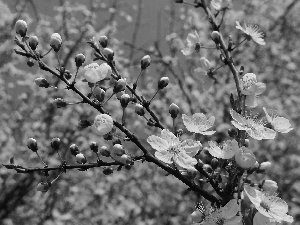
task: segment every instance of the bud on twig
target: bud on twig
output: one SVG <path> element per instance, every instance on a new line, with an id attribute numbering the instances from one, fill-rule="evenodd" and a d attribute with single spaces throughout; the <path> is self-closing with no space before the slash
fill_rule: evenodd
<path id="1" fill-rule="evenodd" d="M 103 102 L 105 97 L 105 92 L 102 88 L 98 87 L 95 87 L 93 90 L 93 95 L 99 102 Z"/>
<path id="2" fill-rule="evenodd" d="M 140 116 L 144 116 L 145 112 L 143 106 L 141 104 L 137 103 L 135 106 L 135 110 L 136 114 L 138 114 Z"/>
<path id="3" fill-rule="evenodd" d="M 90 147 L 90 148 L 94 153 L 98 153 L 98 147 L 99 147 L 97 143 L 95 142 L 91 142 Z"/>
<path id="4" fill-rule="evenodd" d="M 82 66 L 82 65 L 85 61 L 85 56 L 81 53 L 77 55 L 76 55 L 75 59 L 76 67 L 78 67 Z"/>
<path id="5" fill-rule="evenodd" d="M 65 70 L 63 76 L 64 74 L 64 77 L 68 80 L 72 78 L 72 75 L 69 70 Z"/>
<path id="6" fill-rule="evenodd" d="M 220 33 L 217 31 L 213 31 L 211 35 L 212 40 L 217 44 L 219 44 L 220 40 Z"/>
<path id="7" fill-rule="evenodd" d="M 112 49 L 108 48 L 104 48 L 103 50 L 103 54 L 107 59 L 108 61 L 112 61 L 114 57 L 114 51 Z"/>
<path id="8" fill-rule="evenodd" d="M 109 157 L 110 155 L 110 151 L 109 150 L 106 146 L 102 146 L 100 149 L 100 154 L 106 157 Z"/>
<path id="9" fill-rule="evenodd" d="M 107 167 L 103 169 L 103 174 L 108 175 L 112 174 L 114 170 L 112 169 L 114 168 L 108 167 Z"/>
<path id="10" fill-rule="evenodd" d="M 18 20 L 15 25 L 16 33 L 20 35 L 21 37 L 25 37 L 27 32 L 27 23 L 23 20 Z"/>
<path id="11" fill-rule="evenodd" d="M 84 154 L 80 153 L 75 156 L 76 158 L 76 162 L 80 164 L 84 164 L 88 161 L 87 160 Z"/>
<path id="12" fill-rule="evenodd" d="M 53 102 L 52 104 L 58 108 L 62 108 L 67 106 L 67 104 L 65 100 L 61 98 L 56 98 Z"/>
<path id="13" fill-rule="evenodd" d="M 76 144 L 72 144 L 69 148 L 70 151 L 73 156 L 75 156 L 80 153 L 79 148 Z"/>
<path id="14" fill-rule="evenodd" d="M 179 108 L 176 104 L 172 103 L 169 107 L 169 112 L 172 118 L 176 118 L 179 112 Z"/>
<path id="15" fill-rule="evenodd" d="M 41 87 L 48 88 L 50 85 L 46 79 L 44 78 L 37 78 L 36 77 L 35 82 L 38 87 Z"/>
<path id="16" fill-rule="evenodd" d="M 167 85 L 168 87 L 169 82 L 169 78 L 167 77 L 164 77 L 160 78 L 160 79 L 158 83 L 158 88 L 159 90 L 165 88 Z"/>
<path id="17" fill-rule="evenodd" d="M 201 57 L 200 60 L 201 67 L 205 69 L 205 70 L 209 70 L 211 67 L 209 60 L 204 57 Z"/>
<path id="18" fill-rule="evenodd" d="M 119 79 L 116 83 L 113 90 L 115 94 L 116 93 L 117 93 L 121 91 L 124 91 L 126 86 L 126 81 L 123 79 Z"/>
<path id="19" fill-rule="evenodd" d="M 120 144 L 116 144 L 114 145 L 113 145 L 112 149 L 112 153 L 117 156 L 121 156 L 126 153 L 125 152 L 125 151 L 122 145 Z"/>
<path id="20" fill-rule="evenodd" d="M 150 67 L 151 59 L 149 55 L 147 55 L 143 57 L 141 61 L 141 70 L 145 70 L 149 65 Z"/>
<path id="21" fill-rule="evenodd" d="M 61 49 L 60 48 L 62 43 L 62 39 L 60 35 L 61 34 L 55 33 L 54 32 L 51 36 L 50 41 L 50 45 L 56 53 L 57 52 Z"/>
<path id="22" fill-rule="evenodd" d="M 37 152 L 38 149 L 37 142 L 34 138 L 29 138 L 27 141 L 27 147 L 34 152 Z"/>
<path id="23" fill-rule="evenodd" d="M 36 50 L 36 48 L 38 44 L 39 43 L 38 38 L 37 36 L 31 36 L 28 41 L 29 43 L 29 45 L 32 50 Z"/>
<path id="24" fill-rule="evenodd" d="M 123 94 L 120 99 L 121 106 L 124 108 L 126 108 L 128 105 L 130 101 L 130 96 L 127 94 Z"/>
<path id="25" fill-rule="evenodd" d="M 104 48 L 106 48 L 108 44 L 108 38 L 105 36 L 100 36 L 99 41 L 100 45 Z"/>
<path id="26" fill-rule="evenodd" d="M 27 61 L 27 65 L 30 67 L 33 67 L 34 66 L 34 62 L 33 59 L 29 58 Z"/>
<path id="27" fill-rule="evenodd" d="M 51 146 L 54 150 L 58 151 L 56 150 L 59 150 L 60 143 L 60 139 L 57 137 L 55 138 L 53 138 L 51 142 Z"/>

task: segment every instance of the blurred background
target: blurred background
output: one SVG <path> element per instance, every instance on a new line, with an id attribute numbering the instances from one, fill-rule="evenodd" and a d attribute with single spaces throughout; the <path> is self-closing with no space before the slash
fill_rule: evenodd
<path id="1" fill-rule="evenodd" d="M 0 154 L 1 164 L 9 162 L 9 158 L 14 156 L 16 164 L 32 167 L 42 166 L 36 155 L 26 147 L 26 142 L 29 137 L 35 138 L 38 142 L 40 154 L 50 166 L 60 165 L 59 158 L 49 145 L 52 137 L 59 137 L 62 141 L 61 155 L 71 164 L 77 163 L 67 148 L 75 142 L 90 161 L 97 161 L 88 146 L 91 141 L 110 147 L 111 143 L 105 141 L 94 133 L 91 128 L 83 129 L 78 128 L 78 121 L 82 118 L 93 118 L 98 112 L 83 105 L 75 105 L 60 109 L 54 108 L 51 102 L 54 98 L 61 97 L 68 101 L 75 102 L 79 100 L 77 96 L 65 90 L 59 80 L 39 69 L 37 65 L 30 67 L 26 66 L 27 59 L 14 53 L 15 22 L 20 18 L 28 22 L 28 34 L 39 36 L 39 49 L 43 54 L 49 50 L 49 41 L 52 33 L 57 32 L 62 36 L 63 44 L 59 53 L 62 64 L 74 74 L 76 70 L 74 59 L 76 54 L 83 53 L 86 57 L 86 65 L 93 61 L 93 52 L 86 42 L 89 38 L 105 35 L 109 38 L 109 47 L 114 50 L 117 67 L 128 82 L 134 82 L 138 75 L 141 58 L 148 53 L 152 59 L 152 64 L 139 81 L 137 90 L 147 98 L 151 98 L 156 90 L 158 78 L 168 76 L 172 83 L 157 95 L 151 108 L 157 112 L 163 124 L 172 127 L 172 121 L 167 109 L 173 101 L 180 107 L 180 112 L 190 115 L 196 112 L 202 112 L 216 117 L 215 128 L 218 132 L 211 138 L 219 143 L 229 138 L 227 132 L 230 127 L 229 94 L 235 92 L 235 86 L 229 70 L 225 67 L 218 70 L 217 81 L 208 93 L 200 93 L 196 77 L 193 73 L 194 69 L 200 66 L 198 56 L 182 57 L 181 47 L 188 33 L 192 30 L 197 30 L 205 46 L 213 46 L 210 36 L 211 29 L 202 10 L 168 0 L 8 0 L 0 0 Z M 36 191 L 37 184 L 43 180 L 43 174 L 17 174 L 0 166 L 0 224 L 8 225 L 19 224 L 73 225 L 86 224 L 146 224 L 179 225 L 192 223 L 189 216 L 193 211 L 196 203 L 202 200 L 200 196 L 188 191 L 187 187 L 173 177 L 165 175 L 152 164 L 144 162 L 135 164 L 130 170 L 121 169 L 108 176 L 104 175 L 100 168 L 83 172 L 74 170 L 62 175 L 45 195 Z M 300 224 L 300 73 L 300 19 L 299 14 L 300 2 L 296 0 L 251 0 L 242 2 L 235 0 L 230 10 L 226 12 L 221 31 L 227 41 L 230 36 L 238 44 L 243 38 L 242 33 L 235 29 L 235 21 L 247 21 L 258 25 L 265 34 L 266 46 L 260 46 L 252 42 L 247 42 L 234 51 L 233 56 L 236 67 L 245 66 L 245 71 L 257 74 L 258 80 L 267 84 L 267 91 L 259 97 L 259 105 L 253 113 L 263 116 L 262 106 L 277 110 L 279 115 L 288 118 L 295 129 L 286 135 L 278 134 L 275 140 L 256 141 L 250 139 L 250 147 L 255 153 L 259 162 L 268 161 L 272 162 L 271 170 L 265 175 L 251 176 L 253 180 L 259 182 L 266 178 L 275 180 L 279 185 L 278 193 L 290 206 L 289 212 L 294 218 L 294 224 Z M 145 140 L 151 134 L 159 135 L 158 128 L 148 127 L 143 119 L 135 114 L 131 105 L 127 114 L 128 128 L 138 135 L 146 146 L 150 147 Z M 220 66 L 218 51 L 201 50 L 200 55 L 209 59 L 214 67 Z M 118 101 L 114 97 L 107 105 L 107 110 L 120 120 L 122 112 Z M 36 87 L 34 80 L 38 77 L 45 77 L 53 85 L 60 89 L 44 89 Z M 44 61 L 54 69 L 57 64 L 54 54 L 50 53 Z M 133 155 L 139 153 L 135 146 L 129 143 L 125 143 L 126 150 Z M 88 93 L 89 89 L 85 83 L 78 81 L 78 88 L 84 93 Z M 182 121 L 177 119 L 177 128 L 184 128 Z M 203 184 L 203 188 L 212 192 L 210 186 Z M 201 138 L 201 142 L 205 145 L 209 139 Z M 58 174 L 52 173 L 49 178 L 55 178 Z M 203 162 L 210 159 L 203 156 Z M 79 72 L 79 81 L 83 77 Z"/>

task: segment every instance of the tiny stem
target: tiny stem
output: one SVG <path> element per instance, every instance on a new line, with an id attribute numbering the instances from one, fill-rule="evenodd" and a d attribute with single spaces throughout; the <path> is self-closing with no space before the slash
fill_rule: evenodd
<path id="1" fill-rule="evenodd" d="M 232 51 L 239 46 L 248 39 L 247 38 L 247 37 L 239 43 L 233 47 L 231 51 Z"/>
<path id="2" fill-rule="evenodd" d="M 95 152 L 96 155 L 99 162 L 101 162 L 102 161 L 99 156 L 98 152 Z"/>
<path id="3" fill-rule="evenodd" d="M 58 53 L 55 54 L 58 62 L 59 67 L 59 71 L 60 71 L 61 65 Z"/>
<path id="4" fill-rule="evenodd" d="M 47 55 L 52 51 L 52 48 L 51 48 L 43 55 L 41 55 L 41 58 L 45 57 Z"/>
<path id="5" fill-rule="evenodd" d="M 122 109 L 123 109 L 122 120 L 122 124 L 124 127 L 125 123 L 125 109 L 127 108 L 123 107 Z"/>
<path id="6" fill-rule="evenodd" d="M 116 93 L 113 92 L 109 98 L 103 103 L 103 105 L 112 98 L 112 96 Z"/>
<path id="7" fill-rule="evenodd" d="M 57 153 L 59 157 L 62 162 L 64 161 L 61 156 L 58 150 L 56 150 Z"/>
<path id="8" fill-rule="evenodd" d="M 59 175 L 54 179 L 51 181 L 51 185 L 52 184 L 62 175 L 63 171 L 61 171 Z"/>
<path id="9" fill-rule="evenodd" d="M 141 70 L 133 86 L 134 87 L 133 90 L 134 92 L 136 90 L 138 81 L 140 77 L 144 71 L 145 70 Z"/>
<path id="10" fill-rule="evenodd" d="M 174 135 L 176 132 L 175 119 L 177 118 L 173 118 L 173 131 Z"/>
<path id="11" fill-rule="evenodd" d="M 158 89 L 151 99 L 150 98 L 149 105 L 151 102 L 157 94 L 158 93 L 160 89 Z"/>
<path id="12" fill-rule="evenodd" d="M 216 49 L 216 47 L 202 46 L 200 46 L 200 48 L 207 49 Z"/>
<path id="13" fill-rule="evenodd" d="M 66 104 L 69 105 L 74 105 L 83 103 L 83 101 L 79 101 L 81 102 L 68 103 Z"/>
<path id="14" fill-rule="evenodd" d="M 48 167 L 48 165 L 44 162 L 36 150 L 36 153 L 41 162 L 46 166 L 44 167 Z"/>
<path id="15" fill-rule="evenodd" d="M 224 64 L 222 65 L 217 68 L 212 71 L 215 72 L 227 64 Z"/>
<path id="16" fill-rule="evenodd" d="M 77 67 L 76 71 L 73 82 L 71 83 L 74 84 L 76 83 L 77 74 L 78 76 L 79 67 Z"/>

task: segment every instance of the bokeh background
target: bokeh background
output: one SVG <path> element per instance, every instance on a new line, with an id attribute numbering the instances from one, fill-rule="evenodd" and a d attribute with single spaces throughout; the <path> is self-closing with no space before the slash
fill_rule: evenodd
<path id="1" fill-rule="evenodd" d="M 65 90 L 59 80 L 39 69 L 37 65 L 30 68 L 26 65 L 27 59 L 14 53 L 14 24 L 19 19 L 26 20 L 29 25 L 28 33 L 39 37 L 40 42 L 38 50 L 45 53 L 49 48 L 49 40 L 52 33 L 57 32 L 61 34 L 63 41 L 60 57 L 62 62 L 71 72 L 75 73 L 74 56 L 79 53 L 86 54 L 86 65 L 93 61 L 93 53 L 86 42 L 92 37 L 109 36 L 109 46 L 114 49 L 117 66 L 122 75 L 131 83 L 138 77 L 140 58 L 146 54 L 151 55 L 152 64 L 139 81 L 138 91 L 148 98 L 152 97 L 156 90 L 157 80 L 164 75 L 170 77 L 171 83 L 166 89 L 159 93 L 153 102 L 152 109 L 157 112 L 162 122 L 171 128 L 172 121 L 168 113 L 168 106 L 174 101 L 180 108 L 180 113 L 190 114 L 198 112 L 216 116 L 216 134 L 211 138 L 219 142 L 228 139 L 227 130 L 231 128 L 229 110 L 229 94 L 235 92 L 234 82 L 228 68 L 223 67 L 217 72 L 217 81 L 207 94 L 200 93 L 193 70 L 200 65 L 198 56 L 183 57 L 180 48 L 190 30 L 197 30 L 205 46 L 213 46 L 210 36 L 211 29 L 202 10 L 186 5 L 176 4 L 171 0 L 50 0 L 0 0 L 0 164 L 7 163 L 13 155 L 17 164 L 26 165 L 30 167 L 42 166 L 38 159 L 26 146 L 26 140 L 30 137 L 37 139 L 42 157 L 51 165 L 59 165 L 59 159 L 50 147 L 50 142 L 53 137 L 59 137 L 62 141 L 61 155 L 71 164 L 76 163 L 68 148 L 73 142 L 77 144 L 90 161 L 96 160 L 88 146 L 91 141 L 96 141 L 101 145 L 111 146 L 89 128 L 82 130 L 77 125 L 80 118 L 93 118 L 97 112 L 84 105 L 76 105 L 61 109 L 54 108 L 51 102 L 54 98 L 61 97 L 69 101 L 79 100 L 77 96 Z M 153 165 L 145 162 L 137 164 L 130 170 L 115 171 L 112 175 L 107 176 L 102 173 L 102 169 L 96 169 L 83 172 L 74 170 L 62 175 L 46 194 L 36 191 L 37 184 L 43 180 L 43 175 L 38 173 L 25 175 L 0 167 L 0 224 L 11 225 L 44 224 L 48 225 L 111 224 L 154 224 L 191 224 L 190 215 L 195 205 L 201 198 L 188 190 L 181 182 L 170 176 L 166 176 Z M 236 66 L 245 66 L 245 71 L 257 74 L 259 81 L 267 83 L 267 91 L 260 96 L 259 105 L 253 112 L 263 117 L 262 107 L 276 109 L 280 115 L 290 119 L 294 130 L 285 135 L 278 134 L 275 140 L 256 141 L 250 139 L 250 144 L 259 162 L 268 161 L 272 162 L 272 168 L 264 175 L 250 177 L 258 182 L 265 178 L 274 179 L 279 185 L 278 193 L 288 204 L 290 208 L 289 212 L 294 218 L 294 224 L 300 224 L 300 73 L 300 19 L 299 14 L 300 2 L 296 0 L 248 0 L 246 1 L 234 1 L 231 10 L 226 12 L 221 31 L 227 41 L 230 35 L 236 43 L 242 40 L 242 35 L 235 27 L 235 21 L 246 21 L 257 24 L 266 35 L 266 46 L 260 46 L 252 42 L 247 42 L 236 50 L 233 55 Z M 127 116 L 128 128 L 139 135 L 144 144 L 151 148 L 144 140 L 151 134 L 159 134 L 158 129 L 147 126 L 145 121 L 136 115 L 130 105 Z M 38 77 L 45 77 L 60 90 L 37 88 L 33 80 Z M 219 54 L 215 51 L 201 50 L 200 55 L 208 58 L 214 67 L 220 65 Z M 121 118 L 122 113 L 119 102 L 113 97 L 106 108 L 117 118 Z M 46 63 L 54 68 L 58 63 L 51 52 L 45 59 Z M 130 143 L 125 143 L 126 150 L 133 154 L 138 154 L 138 149 Z M 86 94 L 89 89 L 85 83 L 78 82 L 78 87 Z M 178 118 L 176 128 L 184 128 L 182 122 Z M 208 139 L 202 137 L 201 142 L 205 145 Z M 203 184 L 204 188 L 211 191 L 208 185 Z M 58 174 L 49 174 L 53 179 Z M 208 160 L 203 155 L 203 161 Z"/>

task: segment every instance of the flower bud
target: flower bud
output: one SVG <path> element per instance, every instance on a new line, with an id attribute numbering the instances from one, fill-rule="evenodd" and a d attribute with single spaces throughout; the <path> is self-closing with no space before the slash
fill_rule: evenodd
<path id="1" fill-rule="evenodd" d="M 131 156 L 126 155 L 128 154 L 123 154 L 119 159 L 120 162 L 126 165 L 130 165 L 132 161 L 130 157 Z"/>
<path id="2" fill-rule="evenodd" d="M 94 153 L 98 153 L 98 147 L 99 147 L 97 143 L 95 142 L 91 142 L 90 144 L 90 148 Z"/>
<path id="3" fill-rule="evenodd" d="M 112 117 L 107 114 L 100 114 L 96 116 L 94 120 L 94 126 L 96 129 L 99 135 L 104 135 L 112 131 L 113 127 L 113 121 Z"/>
<path id="4" fill-rule="evenodd" d="M 145 113 L 143 106 L 141 104 L 137 103 L 136 105 L 135 103 L 135 113 L 139 115 L 139 116 L 143 116 Z"/>
<path id="5" fill-rule="evenodd" d="M 53 103 L 52 103 L 55 107 L 60 108 L 66 107 L 67 105 L 66 101 L 64 99 L 60 98 L 55 98 L 57 99 L 54 99 Z"/>
<path id="6" fill-rule="evenodd" d="M 102 88 L 98 87 L 95 87 L 93 90 L 93 95 L 99 102 L 103 102 L 105 97 L 105 92 Z"/>
<path id="7" fill-rule="evenodd" d="M 263 170 L 267 170 L 268 169 L 271 167 L 271 162 L 267 161 L 262 163 L 261 162 L 259 169 Z"/>
<path id="8" fill-rule="evenodd" d="M 212 167 L 208 164 L 204 164 L 203 167 L 203 169 L 207 171 L 208 173 L 212 173 L 213 171 Z"/>
<path id="9" fill-rule="evenodd" d="M 46 181 L 42 181 L 44 182 L 40 182 L 37 186 L 37 191 L 39 191 L 43 193 L 45 193 L 50 189 L 51 185 L 51 183 Z"/>
<path id="10" fill-rule="evenodd" d="M 108 175 L 112 174 L 113 172 L 114 171 L 112 167 L 107 167 L 103 169 L 103 174 Z"/>
<path id="11" fill-rule="evenodd" d="M 113 90 L 115 94 L 116 93 L 117 93 L 121 91 L 124 91 L 126 86 L 126 81 L 123 79 L 119 79 L 116 83 Z"/>
<path id="12" fill-rule="evenodd" d="M 33 67 L 34 66 L 34 62 L 33 59 L 29 58 L 27 61 L 27 65 L 30 67 Z"/>
<path id="13" fill-rule="evenodd" d="M 63 76 L 68 80 L 72 78 L 72 75 L 70 71 L 69 70 L 65 70 Z"/>
<path id="14" fill-rule="evenodd" d="M 21 37 L 25 37 L 27 32 L 27 23 L 23 20 L 18 20 L 15 25 L 16 33 L 20 35 Z"/>
<path id="15" fill-rule="evenodd" d="M 100 149 L 100 154 L 106 157 L 109 157 L 110 155 L 110 151 L 109 150 L 106 146 L 102 146 Z"/>
<path id="16" fill-rule="evenodd" d="M 166 87 L 167 85 L 168 87 L 169 82 L 169 78 L 167 77 L 164 77 L 160 78 L 160 79 L 158 83 L 158 89 L 162 89 Z"/>
<path id="17" fill-rule="evenodd" d="M 204 68 L 205 70 L 209 70 L 211 67 L 209 60 L 204 57 L 201 57 L 200 59 L 200 63 L 203 69 Z"/>
<path id="18" fill-rule="evenodd" d="M 274 193 L 278 190 L 278 186 L 276 182 L 272 180 L 264 180 L 262 187 L 264 191 L 265 191 L 269 192 Z"/>
<path id="19" fill-rule="evenodd" d="M 120 101 L 121 100 L 121 96 L 126 93 L 124 92 L 126 91 L 121 91 L 117 93 L 116 94 L 116 98 Z"/>
<path id="20" fill-rule="evenodd" d="M 145 70 L 149 65 L 150 67 L 151 62 L 151 59 L 149 55 L 147 55 L 143 57 L 141 61 L 141 70 Z"/>
<path id="21" fill-rule="evenodd" d="M 236 153 L 235 156 L 235 160 L 238 166 L 239 166 L 244 169 L 248 169 L 254 166 L 256 161 L 256 158 L 252 151 L 248 149 L 244 146 L 242 146 L 240 152 Z"/>
<path id="22" fill-rule="evenodd" d="M 51 147 L 55 150 L 57 151 L 59 148 L 60 144 L 60 140 L 57 136 L 56 138 L 53 138 L 51 142 Z"/>
<path id="23" fill-rule="evenodd" d="M 106 48 L 108 44 L 108 40 L 107 36 L 100 36 L 99 41 L 100 45 L 104 48 Z"/>
<path id="24" fill-rule="evenodd" d="M 177 116 L 179 112 L 179 108 L 176 104 L 172 103 L 169 107 L 169 112 L 171 116 L 171 117 L 175 119 Z"/>
<path id="25" fill-rule="evenodd" d="M 217 44 L 220 42 L 220 33 L 217 31 L 213 31 L 211 35 L 212 40 Z"/>
<path id="26" fill-rule="evenodd" d="M 125 108 L 127 107 L 130 101 L 130 96 L 127 94 L 123 94 L 121 97 L 120 102 L 122 107 Z"/>
<path id="27" fill-rule="evenodd" d="M 79 164 L 84 164 L 88 161 L 87 160 L 84 154 L 80 153 L 75 156 L 76 158 L 76 162 Z"/>
<path id="28" fill-rule="evenodd" d="M 80 153 L 79 148 L 76 144 L 72 144 L 69 148 L 70 151 L 73 156 L 75 156 Z"/>
<path id="29" fill-rule="evenodd" d="M 29 43 L 29 45 L 32 50 L 36 50 L 36 48 L 38 44 L 39 43 L 38 38 L 37 36 L 31 36 L 28 41 Z"/>
<path id="30" fill-rule="evenodd" d="M 112 153 L 117 156 L 121 156 L 126 153 L 125 152 L 125 151 L 122 145 L 120 144 L 116 144 L 114 145 L 113 145 L 112 149 Z"/>
<path id="31" fill-rule="evenodd" d="M 103 51 L 103 55 L 105 56 L 108 61 L 112 61 L 114 57 L 114 51 L 112 49 L 108 48 L 104 48 Z"/>
<path id="32" fill-rule="evenodd" d="M 205 216 L 206 215 L 202 212 L 198 210 L 195 210 L 191 215 L 192 221 L 195 223 L 201 223 L 203 220 Z"/>
<path id="33" fill-rule="evenodd" d="M 27 141 L 27 147 L 34 152 L 37 152 L 38 149 L 37 142 L 34 138 L 29 138 Z"/>
<path id="34" fill-rule="evenodd" d="M 77 54 L 75 58 L 76 67 L 78 67 L 82 66 L 82 65 L 85 61 L 85 56 L 81 53 L 79 54 Z"/>
<path id="35" fill-rule="evenodd" d="M 211 164 L 212 169 L 214 169 L 214 170 L 218 167 L 219 163 L 218 159 L 214 158 L 211 160 L 210 166 Z"/>
<path id="36" fill-rule="evenodd" d="M 50 85 L 46 79 L 44 78 L 37 78 L 36 77 L 35 82 L 38 87 L 41 87 L 48 88 Z"/>
<path id="37" fill-rule="evenodd" d="M 61 34 L 55 33 L 54 32 L 51 36 L 50 41 L 50 45 L 56 53 L 57 52 L 61 49 L 60 48 L 62 43 L 62 39 L 60 35 Z"/>

